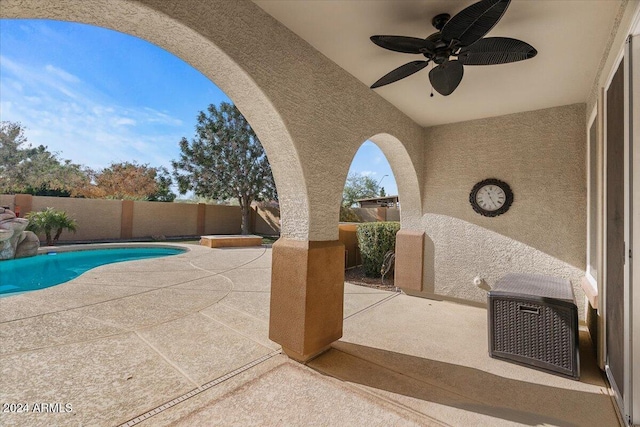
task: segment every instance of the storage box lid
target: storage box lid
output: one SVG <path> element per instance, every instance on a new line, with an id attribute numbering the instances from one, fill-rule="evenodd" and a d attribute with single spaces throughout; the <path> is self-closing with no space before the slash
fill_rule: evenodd
<path id="1" fill-rule="evenodd" d="M 548 276 L 533 274 L 512 273 L 506 275 L 496 282 L 492 288 L 491 292 L 505 293 L 536 296 L 546 298 L 551 298 L 575 303 L 573 290 L 569 280 Z"/>

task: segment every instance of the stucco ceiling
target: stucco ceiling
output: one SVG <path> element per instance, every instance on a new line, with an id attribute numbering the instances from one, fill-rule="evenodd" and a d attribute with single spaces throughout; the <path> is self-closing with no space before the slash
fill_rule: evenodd
<path id="1" fill-rule="evenodd" d="M 527 42 L 539 51 L 534 59 L 515 63 L 489 66 L 466 66 L 463 81 L 454 93 L 446 98 L 436 93 L 432 98 L 427 68 L 407 78 L 374 90 L 422 126 L 426 126 L 470 120 L 587 101 L 593 83 L 620 5 L 620 0 L 513 0 L 501 20 L 488 35 L 517 38 Z M 388 51 L 373 44 L 368 38 L 374 34 L 426 37 L 436 31 L 431 25 L 431 18 L 440 13 L 455 14 L 476 1 L 426 0 L 253 0 L 256 4 L 341 67 L 368 86 L 393 69 L 410 61 L 419 60 L 421 56 Z"/>

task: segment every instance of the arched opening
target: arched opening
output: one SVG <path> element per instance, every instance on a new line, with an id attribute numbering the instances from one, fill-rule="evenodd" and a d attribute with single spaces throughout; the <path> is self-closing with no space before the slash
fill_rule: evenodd
<path id="1" fill-rule="evenodd" d="M 393 289 L 393 273 L 390 274 L 392 259 L 384 259 L 387 252 L 392 249 L 395 239 L 383 238 L 381 234 L 392 233 L 400 224 L 390 224 L 380 225 L 379 233 L 375 233 L 378 244 L 362 248 L 362 242 L 358 242 L 356 234 L 359 224 L 400 221 L 400 205 L 397 186 L 393 172 L 382 150 L 373 141 L 367 140 L 359 148 L 352 160 L 343 191 L 340 212 L 339 236 L 341 241 L 345 246 L 345 283 L 366 286 L 372 286 Z M 344 290 L 348 294 L 350 288 L 348 284 Z"/>
<path id="2" fill-rule="evenodd" d="M 401 202 L 401 208 L 400 217 L 402 228 L 418 228 L 422 214 L 420 185 L 418 181 L 418 176 L 411 157 L 402 143 L 395 137 L 387 133 L 380 133 L 368 138 L 381 149 L 390 165 L 397 184 L 399 198 Z"/>
<path id="3" fill-rule="evenodd" d="M 309 237 L 308 206 L 305 178 L 289 130 L 278 112 L 254 80 L 220 47 L 188 26 L 157 11 L 137 3 L 121 0 L 93 3 L 76 0 L 55 3 L 43 3 L 35 0 L 24 2 L 3 2 L 0 17 L 9 18 L 54 19 L 89 24 L 114 30 L 138 37 L 154 44 L 177 56 L 198 70 L 225 92 L 247 119 L 263 145 L 271 165 L 280 200 L 282 237 L 303 240 Z"/>
<path id="4" fill-rule="evenodd" d="M 396 228 L 393 224 L 384 225 L 378 232 L 382 243 L 363 256 L 355 234 L 357 227 L 354 223 L 393 221 L 400 221 L 403 229 L 416 231 L 414 224 L 419 223 L 421 213 L 418 180 L 407 151 L 398 139 L 388 133 L 379 133 L 365 141 L 353 156 L 344 189 L 341 210 L 340 238 L 345 247 L 345 281 L 365 285 L 393 289 L 393 273 L 391 269 L 392 258 L 389 252 L 395 247 L 395 238 L 389 239 L 381 236 L 395 232 Z M 383 191 L 383 183 L 388 186 Z"/>

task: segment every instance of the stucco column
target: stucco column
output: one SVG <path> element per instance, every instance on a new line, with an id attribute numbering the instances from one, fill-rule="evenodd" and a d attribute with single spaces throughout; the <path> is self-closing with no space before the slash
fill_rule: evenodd
<path id="1" fill-rule="evenodd" d="M 282 238 L 273 244 L 272 255 L 270 322 L 269 338 L 282 346 L 285 353 L 290 357 L 298 361 L 304 362 L 328 349 L 331 343 L 342 337 L 344 281 L 344 245 L 338 241 L 300 241 Z"/>
<path id="2" fill-rule="evenodd" d="M 400 229 L 396 235 L 396 251 L 394 283 L 398 287 L 406 291 L 423 291 L 424 251 L 425 233 L 422 231 Z"/>
<path id="3" fill-rule="evenodd" d="M 120 239 L 131 239 L 133 235 L 133 219 L 134 205 L 134 201 L 130 200 L 122 200 L 121 226 L 120 235 Z"/>

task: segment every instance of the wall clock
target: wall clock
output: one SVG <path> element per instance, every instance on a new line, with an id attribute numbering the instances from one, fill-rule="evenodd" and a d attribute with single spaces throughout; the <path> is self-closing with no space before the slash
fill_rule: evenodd
<path id="1" fill-rule="evenodd" d="M 502 214 L 508 211 L 513 201 L 513 193 L 509 185 L 505 182 L 494 178 L 490 178 L 481 181 L 474 185 L 469 197 L 469 200 L 474 211 L 481 215 L 489 217 L 494 217 Z"/>

